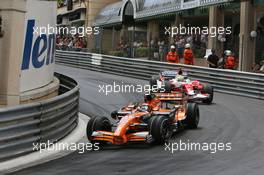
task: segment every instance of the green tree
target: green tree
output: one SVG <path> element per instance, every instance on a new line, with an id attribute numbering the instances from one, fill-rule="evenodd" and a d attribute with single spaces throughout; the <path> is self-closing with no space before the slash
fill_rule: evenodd
<path id="1" fill-rule="evenodd" d="M 57 0 L 58 5 L 59 4 L 61 4 L 65 1 L 63 0 Z"/>
<path id="2" fill-rule="evenodd" d="M 60 4 L 64 3 L 64 0 L 47 0 L 50 1 L 57 1 L 58 4 Z"/>

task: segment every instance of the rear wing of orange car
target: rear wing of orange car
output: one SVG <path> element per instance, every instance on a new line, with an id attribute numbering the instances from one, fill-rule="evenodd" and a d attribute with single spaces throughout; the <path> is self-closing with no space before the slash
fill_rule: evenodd
<path id="1" fill-rule="evenodd" d="M 185 99 L 185 97 L 183 93 L 157 93 L 156 92 L 155 97 L 161 101 L 181 101 Z"/>

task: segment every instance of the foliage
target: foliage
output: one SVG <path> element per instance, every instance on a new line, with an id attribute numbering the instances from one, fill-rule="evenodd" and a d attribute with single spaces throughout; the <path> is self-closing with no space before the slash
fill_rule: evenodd
<path id="1" fill-rule="evenodd" d="M 148 57 L 148 50 L 150 50 L 146 47 L 140 47 L 136 49 L 135 52 L 135 57 Z"/>
<path id="2" fill-rule="evenodd" d="M 204 58 L 205 54 L 205 51 L 202 49 L 195 49 L 193 50 L 194 54 L 194 57 L 197 58 Z"/>
<path id="3" fill-rule="evenodd" d="M 60 4 L 64 3 L 64 0 L 57 0 L 58 4 Z"/>
<path id="4" fill-rule="evenodd" d="M 125 55 L 123 51 L 109 51 L 109 55 L 121 57 L 124 57 Z"/>

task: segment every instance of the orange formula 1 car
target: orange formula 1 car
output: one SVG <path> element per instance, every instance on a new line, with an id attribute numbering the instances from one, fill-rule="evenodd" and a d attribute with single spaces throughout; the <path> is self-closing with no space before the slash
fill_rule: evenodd
<path id="1" fill-rule="evenodd" d="M 102 143 L 107 143 L 107 142 L 118 145 L 125 144 L 131 142 L 136 142 L 140 141 L 150 143 L 163 143 L 171 137 L 173 133 L 185 127 L 192 128 L 197 128 L 199 121 L 199 109 L 197 103 L 187 103 L 187 99 L 180 93 L 159 93 L 145 96 L 145 103 L 131 104 L 122 108 L 118 111 L 112 112 L 111 117 L 117 122 L 113 126 L 107 117 L 94 117 L 88 122 L 87 129 L 87 137 L 91 142 Z"/>

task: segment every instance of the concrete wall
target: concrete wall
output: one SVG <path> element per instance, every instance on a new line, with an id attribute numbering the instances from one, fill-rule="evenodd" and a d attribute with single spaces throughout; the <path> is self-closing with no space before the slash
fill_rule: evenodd
<path id="1" fill-rule="evenodd" d="M 1 15 L 3 20 L 3 24 L 4 36 L 0 40 L 0 105 L 15 105 L 19 104 L 20 88 L 20 76 L 21 60 L 23 53 L 24 27 L 26 7 L 26 0 L 0 0 L 0 17 Z"/>
<path id="2" fill-rule="evenodd" d="M 78 2 L 74 2 L 73 6 L 73 10 L 71 11 L 73 11 L 80 8 L 86 8 L 85 4 L 83 3 Z M 67 6 L 64 6 L 57 9 L 57 14 L 65 14 L 70 12 L 67 10 Z"/>
<path id="3" fill-rule="evenodd" d="M 255 7 L 250 3 L 252 2 L 241 2 L 241 6 L 240 8 L 241 12 L 240 17 L 240 37 L 239 56 L 239 70 L 244 71 L 250 71 L 252 66 L 255 61 L 255 44 L 256 44 L 255 40 L 251 38 L 250 33 L 251 31 L 256 30 L 256 14 Z"/>
<path id="4" fill-rule="evenodd" d="M 57 8 L 57 15 L 63 15 L 62 19 L 62 23 L 58 25 L 63 25 L 68 26 L 75 22 L 77 22 L 75 21 L 69 21 L 69 16 L 64 14 L 70 14 L 68 13 L 73 12 L 79 9 L 86 9 L 86 7 L 85 3 L 81 2 L 83 3 L 78 2 L 74 2 L 73 5 L 73 9 L 70 11 L 67 10 L 67 6 L 62 6 L 64 7 Z M 81 21 L 85 21 L 86 17 L 86 11 L 81 11 L 81 18 L 78 20 L 77 21 Z"/>
<path id="5" fill-rule="evenodd" d="M 224 21 L 225 15 L 224 17 L 224 12 L 220 10 L 217 6 L 211 6 L 213 7 L 209 7 L 209 28 L 214 27 L 224 27 Z M 221 55 L 223 52 L 223 43 L 221 43 L 219 42 L 217 37 L 208 36 L 208 49 L 212 49 L 216 50 L 217 55 Z"/>
<path id="6" fill-rule="evenodd" d="M 150 20 L 147 25 L 147 40 L 148 44 L 149 44 L 151 40 L 159 39 L 159 25 L 158 21 L 154 20 Z"/>
<path id="7" fill-rule="evenodd" d="M 95 18 L 102 8 L 103 8 L 109 4 L 120 1 L 121 0 L 87 0 L 86 6 L 87 6 L 86 24 L 87 27 L 89 27 L 93 25 L 93 22 Z M 88 43 L 88 48 L 92 49 L 96 46 L 94 46 L 95 42 L 94 41 L 94 37 L 91 35 L 89 35 L 87 45 Z"/>
<path id="8" fill-rule="evenodd" d="M 110 29 L 105 29 L 103 30 L 102 39 L 103 37 L 102 42 L 102 52 L 107 54 L 108 52 L 112 50 L 112 30 Z"/>
<path id="9" fill-rule="evenodd" d="M 53 75 L 53 70 L 51 68 L 52 72 L 46 71 L 42 72 L 40 77 L 33 77 L 37 74 L 31 72 L 28 80 L 28 74 L 26 75 L 28 81 L 24 81 L 22 77 L 24 72 L 21 69 L 23 54 L 24 50 L 25 28 L 25 23 L 27 10 L 31 10 L 27 8 L 27 0 L 0 0 L 0 15 L 3 20 L 3 27 L 4 35 L 0 39 L 0 106 L 8 106 L 19 105 L 23 100 L 23 103 L 27 102 L 31 102 L 35 100 L 40 100 L 45 99 L 48 97 L 53 97 L 58 94 L 59 82 L 54 80 L 52 75 L 50 81 L 43 85 L 32 88 L 29 90 L 21 91 L 21 86 L 23 83 L 28 85 L 32 82 L 36 82 L 36 80 L 40 80 L 48 74 Z M 34 42 L 28 42 L 29 46 L 33 47 Z M 46 55 L 42 54 L 40 60 L 44 59 Z M 43 7 L 40 4 L 36 4 L 41 8 Z M 32 53 L 29 53 L 29 57 L 30 57 Z"/>

